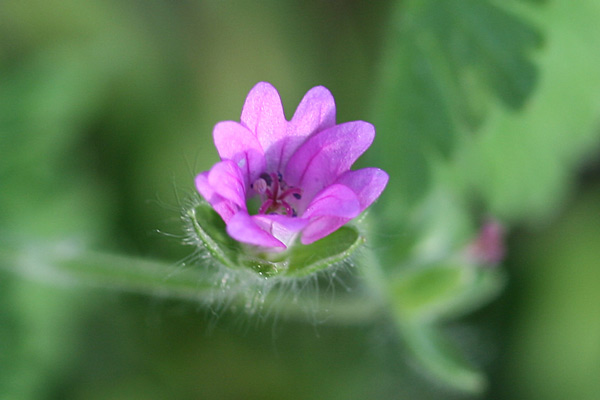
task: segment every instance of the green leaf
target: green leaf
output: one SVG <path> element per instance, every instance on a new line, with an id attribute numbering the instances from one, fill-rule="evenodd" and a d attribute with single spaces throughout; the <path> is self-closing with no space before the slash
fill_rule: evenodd
<path id="1" fill-rule="evenodd" d="M 545 44 L 536 61 L 542 71 L 535 94 L 528 99 L 526 108 L 518 113 L 496 108 L 457 163 L 459 175 L 467 177 L 494 214 L 509 219 L 539 219 L 554 211 L 564 198 L 574 172 L 598 146 L 600 139 L 600 73 L 600 26 L 596 22 L 600 17 L 600 5 L 596 0 L 580 1 L 576 8 L 565 2 L 549 2 L 543 7 L 520 7 L 521 14 L 532 20 L 545 34 Z"/>
<path id="2" fill-rule="evenodd" d="M 456 74 L 457 84 L 469 89 L 465 82 L 471 72 L 505 105 L 515 110 L 521 108 L 532 93 L 537 81 L 537 71 L 533 63 L 529 58 L 531 51 L 542 44 L 541 36 L 533 27 L 524 20 L 489 1 L 472 0 L 437 2 L 433 6 L 436 16 L 446 15 L 450 25 L 445 30 L 443 22 L 436 24 L 438 40 L 442 43 L 442 49 L 446 51 L 446 59 L 450 60 Z M 472 107 L 476 105 L 468 103 L 471 93 L 463 92 L 465 106 Z"/>
<path id="3" fill-rule="evenodd" d="M 504 286 L 504 277 L 500 270 L 469 265 L 446 264 L 416 269 L 405 273 L 396 281 L 391 284 L 391 291 L 393 306 L 398 317 L 402 320 L 428 322 L 459 317 L 481 306 L 496 296 Z"/>
<path id="4" fill-rule="evenodd" d="M 486 119 L 488 108 L 497 105 L 497 98 L 506 106 L 515 109 L 522 107 L 531 94 L 537 80 L 536 70 L 529 58 L 530 51 L 541 43 L 540 35 L 526 22 L 490 0 L 461 0 L 455 1 L 414 0 L 401 2 L 391 17 L 391 29 L 384 50 L 379 90 L 375 99 L 372 119 L 380 135 L 385 135 L 385 140 L 375 144 L 375 153 L 391 176 L 388 192 L 396 199 L 394 206 L 412 204 L 421 199 L 428 189 L 431 177 L 430 165 L 432 160 L 448 157 L 454 151 L 456 142 L 465 138 L 466 132 L 475 130 Z"/>
<path id="5" fill-rule="evenodd" d="M 204 246 L 213 257 L 226 267 L 235 269 L 246 268 L 255 272 L 260 276 L 266 278 L 279 276 L 284 277 L 302 277 L 325 269 L 330 266 L 340 263 L 350 257 L 365 240 L 356 227 L 348 225 L 342 227 L 333 233 L 309 245 L 303 245 L 297 240 L 288 250 L 278 253 L 271 253 L 263 252 L 251 246 L 244 245 L 234 240 L 226 233 L 225 224 L 221 218 L 207 202 L 201 201 L 187 211 L 186 215 L 196 240 L 192 240 L 193 244 Z"/>
<path id="6" fill-rule="evenodd" d="M 400 326 L 401 333 L 411 354 L 426 370 L 429 374 L 449 387 L 474 394 L 482 393 L 488 384 L 484 375 L 466 362 L 459 352 L 441 333 L 437 327 L 425 324 L 405 324 Z"/>

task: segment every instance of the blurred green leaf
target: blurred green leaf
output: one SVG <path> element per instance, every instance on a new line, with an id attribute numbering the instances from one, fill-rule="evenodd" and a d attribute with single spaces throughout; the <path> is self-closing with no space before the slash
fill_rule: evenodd
<path id="1" fill-rule="evenodd" d="M 402 320 L 425 322 L 433 322 L 462 316 L 468 312 L 478 308 L 496 296 L 503 287 L 504 281 L 502 273 L 498 270 L 470 265 L 448 264 L 441 264 L 405 272 L 391 287 L 393 306 L 398 316 Z"/>
<path id="2" fill-rule="evenodd" d="M 449 387 L 462 391 L 474 394 L 479 394 L 483 392 L 487 385 L 486 377 L 467 363 L 458 351 L 442 334 L 437 327 L 426 324 L 408 323 L 400 326 L 403 337 L 411 354 L 426 368 L 426 372 Z"/>
<path id="3" fill-rule="evenodd" d="M 598 145 L 600 138 L 600 76 L 598 72 L 600 64 L 600 26 L 596 22 L 600 17 L 600 4 L 593 0 L 579 2 L 576 8 L 565 2 L 549 2 L 542 7 L 515 7 L 521 15 L 534 22 L 545 35 L 545 46 L 536 59 L 542 73 L 535 93 L 527 100 L 526 105 L 519 113 L 496 107 L 482 126 L 476 137 L 460 152 L 457 162 L 458 174 L 468 179 L 472 190 L 477 192 L 495 215 L 511 219 L 538 219 L 555 210 L 564 198 L 575 168 L 581 165 Z"/>
<path id="4" fill-rule="evenodd" d="M 485 0 L 440 1 L 436 0 L 413 0 L 398 3 L 395 11 L 391 16 L 391 29 L 385 49 L 380 80 L 380 88 L 375 99 L 373 119 L 379 133 L 386 136 L 386 144 L 378 148 L 381 160 L 391 176 L 389 190 L 397 200 L 396 206 L 410 205 L 422 197 L 429 187 L 432 161 L 448 156 L 467 131 L 476 129 L 484 120 L 490 106 L 495 106 L 494 96 L 513 109 L 521 107 L 532 91 L 536 82 L 536 70 L 529 58 L 529 52 L 540 43 L 540 36 L 535 29 L 517 16 L 504 10 L 496 2 Z"/>

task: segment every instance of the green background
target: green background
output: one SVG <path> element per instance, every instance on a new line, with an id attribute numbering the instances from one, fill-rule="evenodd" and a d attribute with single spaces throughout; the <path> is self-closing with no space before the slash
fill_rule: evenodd
<path id="1" fill-rule="evenodd" d="M 570 1 L 417 0 L 369 2 L 351 1 L 149 1 L 3 0 L 0 9 L 0 267 L 0 399 L 461 399 L 595 399 L 600 389 L 600 181 L 598 143 L 600 123 L 600 3 L 594 0 Z M 276 311 L 251 316 L 221 301 L 211 305 L 161 296 L 128 293 L 103 282 L 83 284 L 46 267 L 74 249 L 91 249 L 162 261 L 169 267 L 156 273 L 168 278 L 194 250 L 184 245 L 180 209 L 193 189 L 193 177 L 218 160 L 210 135 L 215 122 L 238 119 L 245 96 L 256 82 L 264 80 L 277 86 L 289 119 L 304 93 L 316 84 L 328 87 L 337 100 L 337 121 L 366 120 L 376 124 L 376 142 L 359 163 L 387 169 L 391 183 L 373 210 L 370 230 L 385 273 L 391 276 L 418 258 L 448 257 L 462 247 L 482 216 L 494 216 L 509 230 L 505 263 L 506 287 L 499 297 L 466 317 L 445 322 L 442 329 L 472 361 L 487 373 L 490 387 L 483 394 L 471 395 L 437 380 L 411 354 L 411 344 L 400 339 L 388 314 L 373 315 L 368 319 L 329 320 L 310 306 L 299 313 Z M 342 284 L 320 294 L 320 308 L 348 294 Z"/>

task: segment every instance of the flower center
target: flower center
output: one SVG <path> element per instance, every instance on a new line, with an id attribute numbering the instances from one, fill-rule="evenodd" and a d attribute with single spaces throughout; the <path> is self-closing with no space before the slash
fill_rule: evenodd
<path id="1" fill-rule="evenodd" d="M 302 195 L 301 189 L 288 186 L 282 178 L 281 173 L 262 173 L 258 179 L 251 184 L 251 188 L 255 190 L 261 198 L 262 202 L 257 214 L 281 214 L 296 217 L 297 213 L 290 203 L 293 199 L 300 200 Z"/>

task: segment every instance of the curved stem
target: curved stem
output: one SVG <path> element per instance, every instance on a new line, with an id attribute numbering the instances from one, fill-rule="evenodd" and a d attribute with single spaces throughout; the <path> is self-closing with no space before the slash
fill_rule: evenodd
<path id="1" fill-rule="evenodd" d="M 84 249 L 72 242 L 65 241 L 53 244 L 40 244 L 15 247 L 1 246 L 0 251 L 0 266 L 27 278 L 51 283 L 66 284 L 84 284 L 155 296 L 176 298 L 207 302 L 213 300 L 219 291 L 211 284 L 203 270 L 178 263 L 168 263 Z"/>
<path id="2" fill-rule="evenodd" d="M 173 263 L 147 260 L 136 257 L 88 250 L 72 241 L 65 241 L 56 243 L 37 243 L 12 247 L 2 243 L 0 247 L 0 267 L 13 272 L 23 277 L 51 284 L 87 285 L 125 292 L 192 301 L 209 304 L 230 296 L 228 302 L 243 305 L 247 300 L 239 291 L 228 292 L 219 286 L 214 275 L 198 265 L 187 265 L 183 262 Z M 359 324 L 368 322 L 380 317 L 383 310 L 378 302 L 369 296 L 335 296 L 328 302 L 313 296 L 291 296 L 276 289 L 264 299 L 264 311 L 286 318 L 308 318 L 319 322 L 345 324 Z"/>

